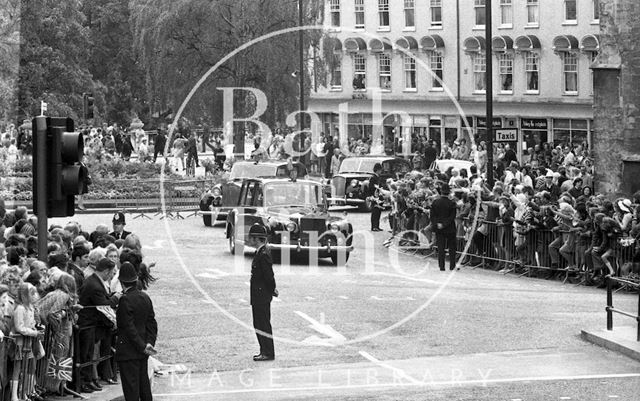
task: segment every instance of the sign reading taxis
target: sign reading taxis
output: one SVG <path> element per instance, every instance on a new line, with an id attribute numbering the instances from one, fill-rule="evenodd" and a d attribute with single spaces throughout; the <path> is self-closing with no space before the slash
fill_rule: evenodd
<path id="1" fill-rule="evenodd" d="M 494 129 L 495 135 L 495 140 L 498 142 L 514 142 L 518 140 L 518 130 L 516 129 L 510 128 L 512 129 Z"/>

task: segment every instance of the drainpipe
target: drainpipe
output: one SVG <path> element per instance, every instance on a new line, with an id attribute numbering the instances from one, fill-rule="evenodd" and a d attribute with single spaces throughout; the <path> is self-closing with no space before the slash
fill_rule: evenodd
<path id="1" fill-rule="evenodd" d="M 459 0 L 456 0 L 456 50 L 457 54 L 456 58 L 457 66 L 457 81 L 456 85 L 457 89 L 456 99 L 459 103 L 460 99 L 461 73 L 460 68 L 461 68 L 460 39 L 460 13 Z"/>

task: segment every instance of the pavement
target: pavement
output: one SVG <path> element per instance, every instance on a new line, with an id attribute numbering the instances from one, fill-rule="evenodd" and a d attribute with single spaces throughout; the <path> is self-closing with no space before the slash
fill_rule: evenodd
<path id="1" fill-rule="evenodd" d="M 640 362 L 640 341 L 638 341 L 638 326 L 614 326 L 612 331 L 604 330 L 582 330 L 582 338 L 592 343 L 629 357 Z"/>
<path id="2" fill-rule="evenodd" d="M 134 220 L 127 215 L 127 229 L 141 236 L 145 259 L 158 262 L 152 273 L 160 279 L 150 288 L 160 332 L 157 347 L 161 363 L 185 365 L 187 372 L 154 378 L 154 398 L 164 400 L 456 400 L 564 400 L 597 401 L 614 399 L 638 401 L 637 390 L 640 386 L 640 362 L 584 341 L 579 334 L 585 328 L 605 328 L 605 290 L 467 268 L 452 272 L 440 272 L 432 259 L 403 254 L 380 246 L 389 234 L 364 232 L 357 236 L 356 248 L 345 268 L 337 268 L 322 259 L 311 268 L 306 260 L 293 260 L 291 264 L 273 266 L 281 297 L 272 303 L 272 322 L 276 339 L 276 361 L 257 363 L 250 359 L 257 349 L 248 300 L 250 254 L 230 256 L 221 226 L 205 228 L 200 217 L 181 220 Z M 112 215 L 79 215 L 74 217 L 89 231 L 99 223 L 109 222 Z M 615 295 L 616 306 L 633 312 L 637 306 L 637 295 L 621 293 Z M 88 396 L 93 400 L 111 400 L 121 395 L 119 385 Z M 355 227 L 368 227 L 369 214 L 348 213 Z"/>

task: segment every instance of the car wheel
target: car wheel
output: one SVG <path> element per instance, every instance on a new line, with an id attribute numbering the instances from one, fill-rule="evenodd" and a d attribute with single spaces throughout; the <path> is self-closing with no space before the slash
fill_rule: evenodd
<path id="1" fill-rule="evenodd" d="M 229 240 L 229 250 L 232 255 L 235 255 L 236 251 L 235 229 L 235 228 L 236 227 L 232 226 L 230 227 Z"/>
<path id="2" fill-rule="evenodd" d="M 330 257 L 333 265 L 338 266 L 340 261 L 339 258 L 339 253 L 336 251 L 335 251 L 331 253 Z M 345 254 L 344 263 L 346 264 L 349 258 L 350 254 L 351 253 L 347 252 Z"/>
<path id="3" fill-rule="evenodd" d="M 203 222 L 205 226 L 210 227 L 212 226 L 212 215 L 210 214 L 205 214 L 207 215 L 203 215 Z"/>

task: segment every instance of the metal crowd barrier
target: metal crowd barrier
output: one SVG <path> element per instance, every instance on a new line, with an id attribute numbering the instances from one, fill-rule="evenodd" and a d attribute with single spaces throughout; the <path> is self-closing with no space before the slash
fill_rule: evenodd
<path id="1" fill-rule="evenodd" d="M 80 342 L 80 337 L 79 333 L 84 330 L 93 329 L 97 328 L 94 326 L 80 327 L 74 324 L 73 329 L 73 375 L 75 387 L 75 391 L 79 394 L 81 389 L 82 380 L 81 379 L 81 370 L 86 367 L 92 366 L 95 371 L 98 364 L 104 361 L 110 361 L 112 372 L 116 372 L 116 367 L 113 347 L 108 355 L 99 355 L 98 357 L 86 362 L 80 362 L 79 358 Z"/>
<path id="2" fill-rule="evenodd" d="M 181 180 L 168 182 L 165 188 L 165 192 L 168 196 L 170 206 L 169 211 L 176 216 L 175 218 L 183 219 L 184 218 L 180 213 L 191 213 L 184 217 L 186 217 L 197 216 L 200 211 L 199 203 L 201 195 L 205 192 L 206 184 L 206 180 Z"/>
<path id="3" fill-rule="evenodd" d="M 608 275 L 606 276 L 607 290 L 607 305 L 606 309 L 607 315 L 607 331 L 613 331 L 613 313 L 615 313 L 635 319 L 637 326 L 637 341 L 640 342 L 640 284 L 638 283 Z M 613 284 L 616 283 L 634 288 L 638 293 L 638 311 L 635 315 L 631 313 L 614 307 L 613 304 Z"/>

